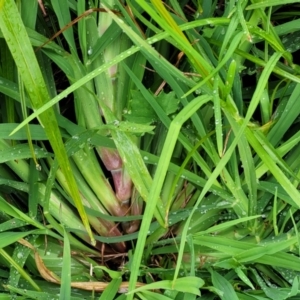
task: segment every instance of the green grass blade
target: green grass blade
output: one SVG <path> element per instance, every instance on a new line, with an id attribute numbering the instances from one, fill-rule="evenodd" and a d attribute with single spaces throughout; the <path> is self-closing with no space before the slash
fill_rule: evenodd
<path id="1" fill-rule="evenodd" d="M 120 155 L 136 187 L 141 195 L 145 201 L 149 202 L 150 197 L 149 193 L 152 185 L 153 185 L 151 177 L 137 146 L 132 140 L 130 136 L 126 133 L 121 131 L 116 127 L 116 130 L 112 130 L 111 134 L 112 134 L 114 140 Z M 156 199 L 155 203 L 158 207 L 155 210 L 155 216 L 162 226 L 165 227 L 166 223 L 165 216 L 166 212 L 161 200 Z M 108 107 L 103 103 L 101 105 L 106 119 L 109 123 L 113 123 L 116 119 Z M 100 104 L 102 101 L 99 98 Z"/>
<path id="2" fill-rule="evenodd" d="M 136 283 L 139 270 L 139 266 L 144 250 L 145 243 L 147 235 L 152 218 L 163 184 L 168 168 L 168 167 L 181 127 L 185 121 L 193 115 L 202 105 L 211 100 L 211 97 L 204 95 L 196 98 L 188 105 L 182 109 L 182 110 L 175 118 L 171 123 L 163 149 L 161 155 L 153 181 L 148 201 L 145 209 L 144 216 L 141 226 L 139 236 L 137 243 L 136 250 L 134 256 L 134 260 L 136 264 L 132 269 L 131 272 L 129 291 L 133 290 Z M 132 294 L 128 296 L 128 300 L 132 298 Z"/>
<path id="3" fill-rule="evenodd" d="M 219 93 L 217 92 L 218 90 L 218 83 L 219 79 L 217 76 L 214 80 L 214 89 L 216 92 L 213 96 L 214 108 L 215 128 L 216 132 L 217 148 L 218 153 L 219 157 L 222 157 L 224 149 L 223 148 L 223 128 L 222 124 L 223 120 L 222 121 L 221 107 L 221 103 Z"/>
<path id="4" fill-rule="evenodd" d="M 206 83 L 212 79 L 223 67 L 232 57 L 233 54 L 235 50 L 238 46 L 244 34 L 243 32 L 238 32 L 240 33 L 236 33 L 236 34 L 231 42 L 229 47 L 228 48 L 226 53 L 220 62 L 219 62 L 217 67 L 207 76 L 206 76 L 204 80 L 200 81 L 201 82 L 194 87 L 187 93 L 182 97 L 185 97 L 195 91 L 201 87 Z"/>
<path id="5" fill-rule="evenodd" d="M 6 247 L 9 245 L 14 243 L 30 234 L 34 233 L 34 231 L 24 232 L 10 232 L 6 231 L 6 232 L 1 233 L 0 238 L 0 247 L 1 249 Z"/>
<path id="6" fill-rule="evenodd" d="M 271 6 L 276 6 L 280 5 L 280 6 L 284 4 L 284 5 L 294 3 L 299 3 L 299 1 L 297 0 L 284 0 L 284 2 L 279 0 L 265 0 L 267 1 L 263 1 L 252 4 L 246 7 L 247 10 L 262 8 L 265 8 Z"/>
<path id="7" fill-rule="evenodd" d="M 30 253 L 31 253 L 31 249 L 22 245 L 19 243 L 17 243 L 14 249 L 14 251 L 12 259 L 16 265 L 18 265 L 19 270 L 23 270 L 20 272 L 16 272 L 15 266 L 11 265 L 9 279 L 8 284 L 13 286 L 17 286 L 19 285 L 21 276 L 25 279 L 26 279 L 29 284 L 38 291 L 41 290 L 37 288 L 37 284 L 35 283 L 31 277 L 24 269 L 24 265 L 27 260 Z M 26 238 L 30 242 L 34 242 L 36 239 L 37 235 L 31 235 Z"/>
<path id="8" fill-rule="evenodd" d="M 53 294 L 48 292 L 36 292 L 31 290 L 27 290 L 23 288 L 17 288 L 13 286 L 9 285 L 4 286 L 10 291 L 18 294 L 21 295 L 23 295 L 16 299 L 20 300 L 29 299 L 48 300 L 48 299 L 55 300 L 59 300 L 59 296 Z M 73 297 L 72 300 L 82 300 L 82 297 Z M 11 296 L 9 296 L 10 298 L 8 299 L 11 299 Z"/>
<path id="9" fill-rule="evenodd" d="M 31 173 L 29 184 L 29 201 L 28 205 L 29 211 L 29 216 L 34 219 L 36 219 L 38 208 L 38 183 L 37 185 L 38 180 L 39 172 L 36 168 L 36 166 L 32 159 L 30 165 L 30 175 Z"/>
<path id="10" fill-rule="evenodd" d="M 292 93 L 290 97 L 289 98 L 284 110 L 275 124 L 271 130 L 268 135 L 268 139 L 273 145 L 277 145 L 287 131 L 290 127 L 291 125 L 299 115 L 300 113 L 299 101 L 300 91 L 300 84 L 297 84 L 294 88 Z"/>
<path id="11" fill-rule="evenodd" d="M 106 288 L 101 295 L 98 300 L 111 300 L 115 299 L 115 297 L 119 289 L 120 283 L 121 285 L 122 279 L 120 278 L 114 278 L 116 279 L 112 279 L 108 286 Z"/>
<path id="12" fill-rule="evenodd" d="M 269 154 L 262 146 L 259 142 L 255 135 L 251 130 L 247 128 L 246 131 L 246 135 L 249 142 L 256 152 L 260 157 L 269 170 L 271 172 L 278 182 L 285 190 L 291 198 L 292 201 L 289 201 L 289 203 L 297 208 L 300 208 L 300 205 L 299 192 L 287 177 L 277 165 Z"/>
<path id="13" fill-rule="evenodd" d="M 235 271 L 241 280 L 253 290 L 255 290 L 255 288 L 252 283 L 248 277 L 244 272 L 242 268 L 243 267 L 239 267 L 235 269 Z"/>
<path id="14" fill-rule="evenodd" d="M 244 222 L 261 217 L 261 216 L 257 215 L 259 216 L 253 216 L 242 218 L 236 219 L 238 220 L 233 220 L 229 221 L 213 226 L 208 229 L 204 231 L 199 231 L 193 236 L 197 236 L 215 232 L 221 232 L 221 231 L 238 224 Z"/>
<path id="15" fill-rule="evenodd" d="M 204 196 L 222 171 L 225 166 L 232 155 L 234 151 L 236 146 L 244 132 L 248 123 L 254 112 L 259 102 L 260 97 L 268 81 L 268 79 L 276 64 L 281 55 L 277 53 L 272 56 L 262 74 L 252 99 L 253 99 L 250 104 L 244 121 L 241 127 L 234 140 L 223 157 L 218 164 L 205 185 L 191 213 L 185 224 L 182 234 L 182 238 L 178 255 L 178 262 L 181 262 L 187 234 L 191 219 L 196 209 L 200 204 Z M 180 267 L 180 263 L 177 263 L 174 277 L 175 279 L 178 275 Z"/>
<path id="16" fill-rule="evenodd" d="M 199 288 L 204 285 L 204 281 L 200 278 L 198 277 L 186 276 L 188 277 L 179 278 L 174 281 L 169 280 L 165 280 L 157 282 L 151 283 L 147 285 L 137 288 L 134 292 L 143 291 L 151 289 L 166 289 L 178 291 L 191 293 L 200 296 Z M 128 291 L 128 295 L 133 294 L 133 292 L 129 292 Z"/>
<path id="17" fill-rule="evenodd" d="M 26 215 L 26 214 L 19 210 L 15 207 L 7 202 L 0 196 L 1 211 L 2 211 L 6 213 L 11 216 L 24 221 L 28 224 L 30 224 L 40 229 L 44 229 L 44 226 L 37 221 Z"/>
<path id="18" fill-rule="evenodd" d="M 159 17 L 146 2 L 147 1 L 138 0 L 137 2 L 142 6 L 161 27 L 169 33 L 172 38 L 173 38 L 184 53 L 185 53 L 199 73 L 204 78 L 209 75 L 212 70 L 212 66 L 193 48 L 191 44 L 181 30 L 178 25 L 167 10 L 161 1 L 153 0 L 151 1 L 158 12 L 159 12 L 160 16 Z"/>
<path id="19" fill-rule="evenodd" d="M 70 10 L 69 9 L 69 4 L 67 0 L 52 0 L 51 3 L 58 19 L 59 24 L 61 29 L 67 25 L 71 22 Z M 62 32 L 68 43 L 72 54 L 76 54 L 76 47 L 74 39 L 73 27 L 72 26 Z"/>
<path id="20" fill-rule="evenodd" d="M 214 287 L 215 287 L 221 291 L 222 291 L 222 295 L 220 295 L 220 298 L 223 300 L 239 300 L 239 299 L 234 290 L 232 286 L 227 279 L 226 279 L 221 275 L 215 271 L 211 270 L 212 276 L 212 280 Z"/>
<path id="21" fill-rule="evenodd" d="M 156 293 L 148 291 L 144 291 L 142 292 L 138 292 L 137 294 L 140 298 L 142 300 L 168 300 L 175 299 L 160 294 L 159 296 L 157 293 Z M 124 300 L 119 298 L 116 300 Z"/>
<path id="22" fill-rule="evenodd" d="M 118 22 L 119 26 L 128 30 L 128 34 L 138 46 L 131 47 L 129 50 L 123 52 L 114 58 L 114 59 L 89 73 L 66 89 L 58 95 L 39 108 L 35 109 L 35 111 L 10 133 L 12 135 L 32 120 L 66 97 L 71 93 L 91 80 L 103 72 L 104 72 L 110 67 L 120 62 L 139 51 L 141 47 L 146 49 L 150 53 L 152 58 L 158 57 L 157 65 L 163 63 L 165 69 L 167 61 L 159 57 L 158 53 L 153 49 L 150 45 L 168 36 L 168 33 L 162 33 L 150 38 L 146 41 L 137 36 L 132 36 L 134 32 L 125 26 L 126 24 L 122 23 L 113 13 L 111 13 L 114 20 Z M 187 30 L 192 28 L 209 24 L 219 25 L 220 24 L 226 24 L 230 21 L 225 18 L 217 19 L 211 18 L 213 19 L 195 21 L 182 26 L 182 30 Z M 175 76 L 185 82 L 190 86 L 194 86 L 194 82 L 185 77 L 183 73 L 169 63 L 166 74 L 168 74 L 171 70 L 174 77 Z M 253 56 L 249 55 L 251 57 L 251 61 L 253 60 L 260 65 L 265 66 L 265 63 Z M 300 79 L 286 72 L 288 77 L 295 81 L 300 82 Z M 36 44 L 39 46 L 44 40 L 44 39 Z M 5 89 L 8 93 L 12 92 L 2 87 L 0 89 Z M 57 51 L 61 51 L 60 47 Z"/>
<path id="23" fill-rule="evenodd" d="M 71 299 L 71 256 L 70 245 L 67 232 L 66 232 L 64 228 L 64 240 L 63 259 L 61 277 L 60 298 L 60 300 L 67 300 Z"/>
<path id="24" fill-rule="evenodd" d="M 21 19 L 15 3 L 11 0 L 5 1 L 0 1 L 0 27 L 9 47 L 25 86 L 27 92 L 31 100 L 33 108 L 35 109 L 39 108 L 49 100 L 49 95 L 43 79 L 43 77 L 39 67 L 26 31 Z M 67 155 L 63 145 L 60 132 L 57 123 L 53 109 L 52 108 L 39 116 L 40 119 L 56 155 L 60 165 L 66 177 L 71 190 L 71 194 L 75 202 L 79 213 L 93 244 L 95 243 L 84 208 L 81 202 L 75 180 L 71 172 L 71 170 Z"/>
<path id="25" fill-rule="evenodd" d="M 18 272 L 29 282 L 32 287 L 38 291 L 42 290 L 40 288 L 32 279 L 23 268 L 18 265 L 15 261 L 5 250 L 1 248 L 0 250 L 0 254 L 9 264 L 11 266 Z"/>

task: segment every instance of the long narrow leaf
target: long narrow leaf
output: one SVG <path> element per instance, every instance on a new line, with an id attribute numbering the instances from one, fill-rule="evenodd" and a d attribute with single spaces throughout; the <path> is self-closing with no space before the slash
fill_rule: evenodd
<path id="1" fill-rule="evenodd" d="M 139 264 L 142 258 L 143 253 L 146 239 L 149 228 L 156 205 L 158 199 L 160 194 L 170 161 L 181 127 L 185 121 L 189 118 L 204 104 L 211 100 L 211 97 L 204 95 L 196 98 L 179 113 L 171 123 L 165 143 L 161 155 L 154 178 L 149 197 L 146 207 L 143 220 L 142 222 L 138 240 L 137 242 L 136 251 L 134 255 L 134 259 L 137 264 L 132 270 L 130 281 L 129 291 L 133 290 L 136 283 L 139 270 Z M 127 299 L 132 299 L 132 296 Z"/>
<path id="2" fill-rule="evenodd" d="M 2 0 L 0 2 L 0 27 L 17 66 L 34 109 L 38 109 L 50 99 L 41 71 L 39 67 L 26 31 L 14 1 L 10 0 L 6 1 Z M 47 135 L 56 155 L 60 165 L 67 179 L 73 199 L 87 231 L 93 244 L 95 243 L 85 211 L 81 202 L 75 180 L 71 172 L 70 166 L 57 123 L 53 108 L 51 108 L 39 116 Z"/>

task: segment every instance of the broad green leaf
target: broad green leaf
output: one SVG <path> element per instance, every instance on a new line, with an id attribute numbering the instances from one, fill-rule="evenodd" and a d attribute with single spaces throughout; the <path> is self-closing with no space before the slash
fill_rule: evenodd
<path id="1" fill-rule="evenodd" d="M 227 280 L 221 275 L 215 271 L 211 270 L 212 278 L 213 285 L 218 289 L 223 292 L 223 295 L 219 295 L 222 300 L 237 300 L 239 299 L 234 290 L 233 287 L 228 280 Z"/>
<path id="2" fill-rule="evenodd" d="M 100 300 L 111 300 L 115 299 L 115 297 L 119 289 L 120 285 L 122 281 L 122 278 L 114 278 L 116 279 L 112 279 L 108 286 L 106 288 L 101 295 L 99 299 Z"/>
<path id="3" fill-rule="evenodd" d="M 11 137 L 10 134 L 14 128 L 15 129 L 18 124 L 16 123 L 10 123 L 8 124 L 0 124 L 0 138 L 3 139 L 18 140 L 27 140 L 26 131 L 25 127 L 21 129 L 13 135 Z M 34 125 L 30 124 L 29 127 L 31 134 L 33 140 L 47 140 L 47 135 L 46 137 L 45 130 L 39 125 Z"/>
<path id="4" fill-rule="evenodd" d="M 132 100 L 130 100 L 128 109 L 126 111 L 125 118 L 133 122 L 140 123 L 151 123 L 159 120 L 159 119 L 152 107 L 144 98 L 140 91 L 132 90 Z M 178 108 L 179 101 L 176 97 L 174 92 L 167 93 L 161 92 L 155 99 L 160 107 L 162 108 L 166 115 L 171 115 L 169 114 L 175 113 Z"/>
<path id="5" fill-rule="evenodd" d="M 35 231 L 23 232 L 13 232 L 5 231 L 7 232 L 2 232 L 0 235 L 0 247 L 1 249 L 7 247 L 7 246 L 12 244 L 25 237 L 28 235 L 32 234 Z"/>
<path id="6" fill-rule="evenodd" d="M 200 278 L 196 277 L 188 276 L 187 277 L 179 278 L 173 281 L 169 280 L 164 280 L 148 284 L 139 288 L 135 289 L 134 292 L 138 292 L 146 290 L 161 289 L 166 289 L 178 291 L 191 293 L 196 295 L 200 295 L 199 289 L 204 285 L 204 281 Z M 131 292 L 128 293 L 133 293 L 133 291 Z"/>
<path id="7" fill-rule="evenodd" d="M 235 269 L 235 271 L 241 280 L 246 284 L 253 290 L 255 290 L 255 288 L 250 280 L 247 275 L 246 275 L 241 267 L 239 267 Z"/>
<path id="8" fill-rule="evenodd" d="M 17 145 L 10 148 L 4 149 L 0 151 L 0 163 L 3 163 L 11 160 L 26 159 L 27 159 L 32 157 L 29 145 L 27 144 L 17 144 Z M 40 148 L 36 146 L 34 148 L 34 152 L 37 158 L 42 158 L 50 156 L 52 156 L 52 154 L 48 153 L 44 148 Z"/>

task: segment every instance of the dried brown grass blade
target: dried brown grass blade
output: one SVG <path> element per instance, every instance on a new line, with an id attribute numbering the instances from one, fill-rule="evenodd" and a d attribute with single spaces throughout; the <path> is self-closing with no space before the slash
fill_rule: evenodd
<path id="1" fill-rule="evenodd" d="M 46 281 L 54 283 L 59 284 L 61 283 L 61 279 L 55 274 L 46 267 L 43 261 L 35 247 L 30 243 L 24 239 L 20 239 L 18 242 L 23 245 L 29 248 L 34 251 L 34 256 L 37 267 L 38 270 L 40 274 Z M 109 283 L 107 282 L 71 282 L 72 287 L 84 290 L 99 292 L 104 291 L 106 287 L 107 287 Z M 122 282 L 120 286 L 119 287 L 119 293 L 126 293 L 128 290 L 129 282 Z M 136 286 L 137 287 L 143 286 L 145 284 L 138 282 Z"/>

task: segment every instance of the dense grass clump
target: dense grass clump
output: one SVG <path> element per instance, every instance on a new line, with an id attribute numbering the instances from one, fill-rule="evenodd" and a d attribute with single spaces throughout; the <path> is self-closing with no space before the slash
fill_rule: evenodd
<path id="1" fill-rule="evenodd" d="M 300 292 L 299 210 L 300 206 L 299 113 L 300 80 L 299 73 L 300 23 L 298 1 L 278 0 L 254 1 L 182 1 L 108 0 L 104 1 L 64 0 L 26 1 L 0 0 L 0 251 L 1 299 L 210 299 L 235 300 L 298 299 Z"/>

